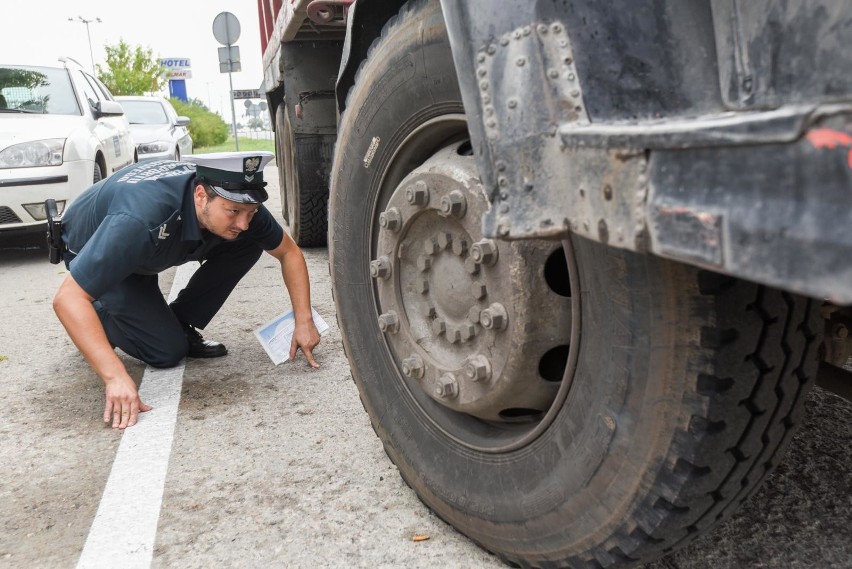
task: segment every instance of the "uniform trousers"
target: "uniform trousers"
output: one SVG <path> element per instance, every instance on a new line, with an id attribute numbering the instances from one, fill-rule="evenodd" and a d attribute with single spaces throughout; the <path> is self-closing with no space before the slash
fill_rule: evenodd
<path id="1" fill-rule="evenodd" d="M 93 304 L 111 343 L 130 355 L 154 367 L 174 367 L 188 354 L 188 342 L 182 322 L 203 330 L 222 306 L 237 284 L 256 263 L 263 250 L 257 243 L 248 239 L 220 242 L 205 254 L 200 267 L 171 304 L 167 304 L 159 288 L 158 275 L 133 274 L 95 300 Z"/>

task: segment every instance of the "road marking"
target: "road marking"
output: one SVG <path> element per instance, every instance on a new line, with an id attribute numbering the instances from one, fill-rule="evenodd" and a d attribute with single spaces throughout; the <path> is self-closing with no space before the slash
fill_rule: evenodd
<path id="1" fill-rule="evenodd" d="M 140 388 L 140 399 L 155 408 L 141 415 L 137 425 L 124 431 L 99 507 L 77 565 L 77 569 L 118 568 L 126 569 L 147 568 L 151 565 L 166 476 L 182 388 L 185 359 L 178 366 L 166 369 L 146 368 Z M 184 287 L 200 264 L 193 262 L 178 267 L 168 299 L 170 303 Z"/>

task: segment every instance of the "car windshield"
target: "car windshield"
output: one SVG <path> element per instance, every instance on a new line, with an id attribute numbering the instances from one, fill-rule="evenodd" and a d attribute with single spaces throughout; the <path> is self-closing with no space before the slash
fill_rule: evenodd
<path id="1" fill-rule="evenodd" d="M 160 125 L 169 123 L 165 110 L 159 102 L 155 101 L 139 101 L 121 100 L 120 102 L 125 111 L 125 114 L 130 124 Z"/>
<path id="2" fill-rule="evenodd" d="M 0 65 L 0 113 L 23 113 L 73 115 L 80 115 L 81 113 L 67 70 L 59 68 Z"/>

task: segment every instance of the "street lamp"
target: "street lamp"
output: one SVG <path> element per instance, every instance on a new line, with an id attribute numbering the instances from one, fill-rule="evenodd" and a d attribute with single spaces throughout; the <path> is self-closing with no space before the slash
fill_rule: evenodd
<path id="1" fill-rule="evenodd" d="M 68 21 L 75 22 L 73 21 L 78 21 L 85 24 L 86 26 L 91 61 L 93 74 L 94 76 L 96 74 L 94 61 L 93 56 L 91 38 L 89 27 L 89 23 L 102 23 L 101 19 L 97 17 L 93 19 L 86 19 L 81 16 L 77 16 L 76 20 L 73 18 L 68 18 Z"/>

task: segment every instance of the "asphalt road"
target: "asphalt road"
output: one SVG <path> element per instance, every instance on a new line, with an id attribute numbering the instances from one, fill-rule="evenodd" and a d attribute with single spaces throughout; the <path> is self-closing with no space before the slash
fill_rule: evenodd
<path id="1" fill-rule="evenodd" d="M 123 476 L 131 481 L 123 506 L 129 508 L 127 524 L 153 508 L 156 512 L 151 567 L 500 567 L 504 565 L 433 516 L 402 481 L 372 431 L 350 375 L 334 313 L 325 249 L 305 250 L 312 282 L 313 305 L 331 326 L 315 354 L 322 367 L 312 371 L 300 355 L 296 362 L 274 366 L 251 332 L 290 306 L 275 260 L 264 255 L 204 333 L 227 344 L 231 354 L 219 360 L 190 360 L 185 370 L 160 504 L 134 489 L 149 475 L 150 457 L 135 455 Z M 64 267 L 47 264 L 45 252 L 29 244 L 0 241 L 0 501 L 0 567 L 71 567 L 77 564 L 88 538 L 122 440 L 122 433 L 102 425 L 103 387 L 72 344 L 51 310 L 51 298 L 65 274 Z M 816 388 L 808 403 L 807 421 L 793 442 L 786 460 L 737 515 L 706 537 L 650 568 L 852 567 L 852 404 Z M 131 374 L 141 381 L 145 367 L 123 355 Z M 166 293 L 176 273 L 172 270 L 160 279 Z M 278 213 L 277 188 L 271 187 L 270 209 Z M 266 180 L 277 180 L 273 167 L 267 168 Z M 429 536 L 427 541 L 413 541 L 415 535 Z"/>

